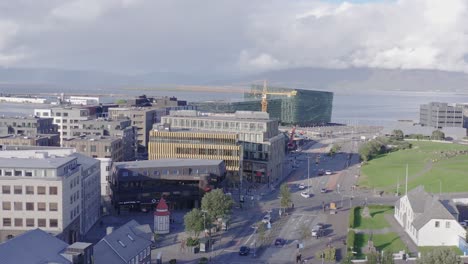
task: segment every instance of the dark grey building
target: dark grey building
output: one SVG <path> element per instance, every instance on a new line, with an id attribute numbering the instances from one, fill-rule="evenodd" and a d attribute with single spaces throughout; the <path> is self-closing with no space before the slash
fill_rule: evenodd
<path id="1" fill-rule="evenodd" d="M 151 246 L 153 237 L 153 233 L 149 225 L 141 225 L 134 220 L 132 220 L 116 230 L 109 228 L 107 230 L 112 230 L 110 234 L 108 234 L 94 246 L 94 264 L 110 264 L 147 263 L 151 263 Z"/>
<path id="2" fill-rule="evenodd" d="M 35 136 L 38 134 L 58 134 L 57 126 L 53 124 L 53 118 L 43 118 L 31 116 L 29 117 L 0 117 L 0 135 L 14 134 L 18 135 L 31 136 Z"/>
<path id="3" fill-rule="evenodd" d="M 204 193 L 216 187 L 218 182 L 222 181 L 226 173 L 225 163 L 221 160 L 183 159 L 160 159 L 158 160 L 151 160 L 128 162 L 118 162 L 113 164 L 111 181 L 112 199 L 113 204 L 119 211 L 130 210 L 139 210 L 144 208 L 152 211 L 161 197 L 165 198 L 170 208 L 185 208 L 198 207 L 200 201 Z"/>
<path id="4" fill-rule="evenodd" d="M 421 126 L 425 126 L 437 128 L 452 127 L 463 127 L 464 114 L 463 113 L 463 107 L 454 105 L 450 105 L 446 103 L 436 102 L 431 102 L 427 104 L 420 105 L 420 122 Z"/>

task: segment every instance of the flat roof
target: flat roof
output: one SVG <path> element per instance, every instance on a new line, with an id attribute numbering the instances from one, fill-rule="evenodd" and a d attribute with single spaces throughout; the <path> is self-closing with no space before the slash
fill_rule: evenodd
<path id="1" fill-rule="evenodd" d="M 237 132 L 225 131 L 220 131 L 206 130 L 202 130 L 194 128 L 193 129 L 175 128 L 170 128 L 170 130 L 166 130 L 164 129 L 158 130 L 154 127 L 153 126 L 153 131 L 162 132 L 175 132 L 180 133 L 184 132 L 195 133 L 216 134 L 224 134 L 235 135 L 239 134 Z"/>
<path id="2" fill-rule="evenodd" d="M 64 142 L 81 141 L 91 141 L 100 142 L 107 141 L 111 142 L 116 140 L 120 140 L 120 138 L 119 137 L 105 136 L 87 136 L 85 137 L 78 137 L 67 139 L 63 139 Z M 85 129 L 80 129 L 83 130 L 87 130 Z"/>
<path id="3" fill-rule="evenodd" d="M 0 167 L 5 168 L 35 168 L 54 169 L 59 167 L 75 159 L 75 157 L 58 157 L 38 158 L 32 157 L 28 158 L 22 157 L 16 158 L 15 156 L 10 158 L 0 158 Z"/>
<path id="4" fill-rule="evenodd" d="M 145 160 L 141 161 L 119 162 L 114 162 L 115 166 L 120 169 L 127 168 L 129 169 L 134 168 L 161 167 L 166 167 L 189 166 L 216 166 L 224 162 L 221 160 L 197 159 L 160 159 L 156 160 Z"/>

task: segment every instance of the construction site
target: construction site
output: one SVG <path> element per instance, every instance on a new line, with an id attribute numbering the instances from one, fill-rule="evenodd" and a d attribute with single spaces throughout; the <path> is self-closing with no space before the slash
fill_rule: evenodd
<path id="1" fill-rule="evenodd" d="M 253 84 L 250 90 L 243 90 L 244 96 L 242 101 L 216 101 L 190 102 L 190 104 L 196 106 L 198 111 L 216 113 L 233 113 L 237 111 L 257 111 L 268 112 L 271 118 L 279 119 L 281 125 L 289 126 L 294 125 L 305 127 L 308 126 L 323 125 L 331 122 L 333 99 L 333 93 L 331 92 L 275 87 L 268 86 L 265 81 L 263 85 Z"/>

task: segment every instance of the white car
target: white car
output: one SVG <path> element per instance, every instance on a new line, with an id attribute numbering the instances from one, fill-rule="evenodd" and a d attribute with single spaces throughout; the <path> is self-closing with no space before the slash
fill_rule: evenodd
<path id="1" fill-rule="evenodd" d="M 327 175 L 331 175 L 332 173 L 332 171 L 330 170 L 326 170 L 325 173 Z"/>
<path id="2" fill-rule="evenodd" d="M 267 216 L 266 214 L 262 220 L 263 223 L 267 224 L 271 221 L 271 217 L 270 214 L 267 214 Z"/>
<path id="3" fill-rule="evenodd" d="M 306 186 L 302 183 L 297 187 L 301 190 L 302 190 L 306 188 Z"/>
<path id="4" fill-rule="evenodd" d="M 309 198 L 310 197 L 310 193 L 307 191 L 303 191 L 302 193 L 301 191 L 301 196 L 305 198 Z"/>

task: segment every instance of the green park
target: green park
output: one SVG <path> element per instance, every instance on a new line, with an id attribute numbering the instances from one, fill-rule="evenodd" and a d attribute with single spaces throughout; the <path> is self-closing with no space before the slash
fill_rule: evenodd
<path id="1" fill-rule="evenodd" d="M 412 147 L 377 155 L 368 161 L 362 166 L 359 184 L 360 188 L 366 188 L 389 192 L 396 192 L 398 187 L 399 194 L 404 193 L 406 173 L 406 169 L 408 166 L 408 190 L 422 184 L 428 192 L 436 193 L 465 192 L 468 188 L 468 182 L 466 178 L 468 170 L 468 145 L 445 143 L 426 141 L 409 141 Z"/>

